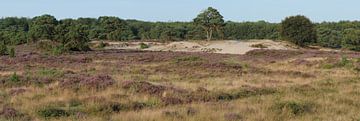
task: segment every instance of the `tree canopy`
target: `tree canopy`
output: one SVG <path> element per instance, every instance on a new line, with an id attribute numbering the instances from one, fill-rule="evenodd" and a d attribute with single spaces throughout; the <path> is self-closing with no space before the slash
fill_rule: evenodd
<path id="1" fill-rule="evenodd" d="M 304 46 L 310 43 L 315 43 L 317 38 L 316 35 L 316 31 L 315 26 L 307 17 L 299 15 L 296 16 L 293 16 L 285 18 L 286 19 L 281 22 L 281 30 L 280 28 L 281 35 L 283 39 L 294 43 L 300 46 Z"/>
<path id="2" fill-rule="evenodd" d="M 220 31 L 224 25 L 224 23 L 223 16 L 215 8 L 209 7 L 198 15 L 193 21 L 194 21 L 195 25 L 201 26 L 204 30 L 206 32 L 206 36 L 207 40 L 211 40 L 214 31 L 220 32 Z"/>
<path id="3" fill-rule="evenodd" d="M 288 17 L 281 23 L 270 23 L 265 21 L 249 22 L 242 22 L 224 21 L 220 13 L 215 9 L 211 7 L 201 12 L 192 22 L 151 22 L 136 20 L 125 20 L 117 17 L 109 16 L 104 16 L 97 18 L 60 19 L 59 21 L 53 16 L 46 14 L 32 18 L 16 17 L 10 17 L 0 18 L 0 42 L 6 46 L 37 42 L 45 40 L 51 41 L 52 44 L 56 43 L 56 46 L 52 46 L 48 48 L 58 47 L 62 49 L 77 50 L 86 50 L 86 43 L 92 40 L 101 40 L 124 41 L 134 40 L 157 41 L 170 41 L 216 39 L 236 40 L 263 39 L 279 40 L 281 39 L 288 40 L 302 46 L 310 44 L 333 48 L 342 48 L 354 50 L 359 50 L 359 39 L 356 37 L 359 35 L 360 25 L 360 21 L 325 22 L 313 24 L 309 19 L 304 16 L 296 16 Z M 79 45 L 72 45 L 70 43 Z"/>

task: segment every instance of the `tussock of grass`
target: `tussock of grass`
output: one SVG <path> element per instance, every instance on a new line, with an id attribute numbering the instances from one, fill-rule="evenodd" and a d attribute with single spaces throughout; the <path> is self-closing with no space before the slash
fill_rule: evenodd
<path id="1" fill-rule="evenodd" d="M 279 102 L 274 105 L 274 109 L 280 113 L 291 113 L 291 115 L 298 116 L 307 113 L 311 113 L 315 107 L 315 104 L 314 104 L 310 102 L 306 102 L 290 101 L 285 101 L 283 102 Z"/>

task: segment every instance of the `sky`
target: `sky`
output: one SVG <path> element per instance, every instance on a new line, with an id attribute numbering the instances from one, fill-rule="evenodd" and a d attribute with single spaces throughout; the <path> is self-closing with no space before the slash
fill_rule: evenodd
<path id="1" fill-rule="evenodd" d="M 0 0 L 0 17 L 7 17 L 11 16 L 24 17 L 32 17 L 44 14 L 50 14 L 59 19 L 69 18 L 88 17 L 96 18 L 100 16 L 116 16 L 125 19 L 135 19 L 147 21 L 161 21 L 165 22 L 174 21 L 190 21 L 201 11 L 209 7 L 213 7 L 219 10 L 226 20 L 236 21 L 240 22 L 245 21 L 255 21 L 264 20 L 270 22 L 281 22 L 286 16 L 299 15 L 304 15 L 308 17 L 313 21 L 317 22 L 328 21 L 353 20 L 360 20 L 360 0 Z"/>

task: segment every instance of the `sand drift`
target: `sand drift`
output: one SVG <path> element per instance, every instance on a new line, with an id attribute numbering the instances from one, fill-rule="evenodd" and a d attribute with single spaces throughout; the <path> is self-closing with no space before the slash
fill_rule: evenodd
<path id="1" fill-rule="evenodd" d="M 244 54 L 249 51 L 256 49 L 268 49 L 283 50 L 287 50 L 294 49 L 287 44 L 282 42 L 278 42 L 270 40 L 255 40 L 243 41 L 227 40 L 225 41 L 187 41 L 169 42 L 165 43 L 157 42 L 105 42 L 109 44 L 110 45 L 105 48 L 108 49 L 122 49 L 137 50 L 160 51 L 165 51 L 192 52 L 206 52 L 211 53 L 232 54 Z M 148 47 L 150 48 L 142 49 L 140 48 L 140 43 L 144 43 L 150 46 Z"/>

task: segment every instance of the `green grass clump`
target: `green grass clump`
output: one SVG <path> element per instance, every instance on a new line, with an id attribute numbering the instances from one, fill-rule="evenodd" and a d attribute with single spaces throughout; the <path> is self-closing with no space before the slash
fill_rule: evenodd
<path id="1" fill-rule="evenodd" d="M 13 86 L 17 86 L 22 85 L 26 82 L 22 80 L 20 76 L 16 73 L 15 72 L 9 77 L 8 77 L 7 81 L 5 83 L 6 86 L 11 86 L 9 87 Z"/>
<path id="2" fill-rule="evenodd" d="M 8 54 L 9 52 L 9 56 L 13 58 L 14 56 L 15 58 L 15 49 L 14 48 L 10 48 Z"/>
<path id="3" fill-rule="evenodd" d="M 40 117 L 45 118 L 53 118 L 66 117 L 70 116 L 70 113 L 65 110 L 64 110 L 60 108 L 49 107 L 45 107 L 45 108 L 40 110 L 37 112 Z"/>
<path id="4" fill-rule="evenodd" d="M 38 75 L 36 76 L 45 77 L 61 77 L 63 74 L 63 72 L 59 70 L 55 69 L 47 68 L 43 68 L 39 70 L 38 70 L 36 74 Z"/>
<path id="5" fill-rule="evenodd" d="M 297 116 L 302 114 L 312 112 L 312 111 L 314 108 L 314 104 L 309 102 L 305 102 L 289 101 L 283 101 L 285 102 L 280 102 L 275 104 L 274 106 L 275 110 L 276 110 L 280 113 L 288 112 L 292 114 L 293 115 Z"/>
<path id="6" fill-rule="evenodd" d="M 149 48 L 149 45 L 148 45 L 144 43 L 140 43 L 139 46 L 140 44 L 140 49 L 144 49 Z"/>
<path id="7" fill-rule="evenodd" d="M 265 45 L 260 43 L 259 44 L 255 44 L 251 45 L 251 47 L 264 49 L 265 48 L 269 48 Z"/>
<path id="8" fill-rule="evenodd" d="M 335 64 L 331 64 L 327 63 L 323 64 L 322 67 L 324 69 L 340 68 L 346 67 L 344 68 L 353 68 L 353 61 L 349 59 L 345 56 L 343 56 L 340 61 L 336 62 Z"/>
<path id="9" fill-rule="evenodd" d="M 185 56 L 183 57 L 175 58 L 175 63 L 186 62 L 191 62 L 200 61 L 203 59 L 201 57 L 195 56 Z"/>
<path id="10" fill-rule="evenodd" d="M 0 55 L 6 55 L 7 53 L 7 46 L 4 44 L 0 44 Z"/>
<path id="11" fill-rule="evenodd" d="M 10 76 L 9 81 L 10 81 L 14 83 L 16 83 L 20 82 L 20 76 L 19 76 L 15 73 L 14 73 Z"/>

